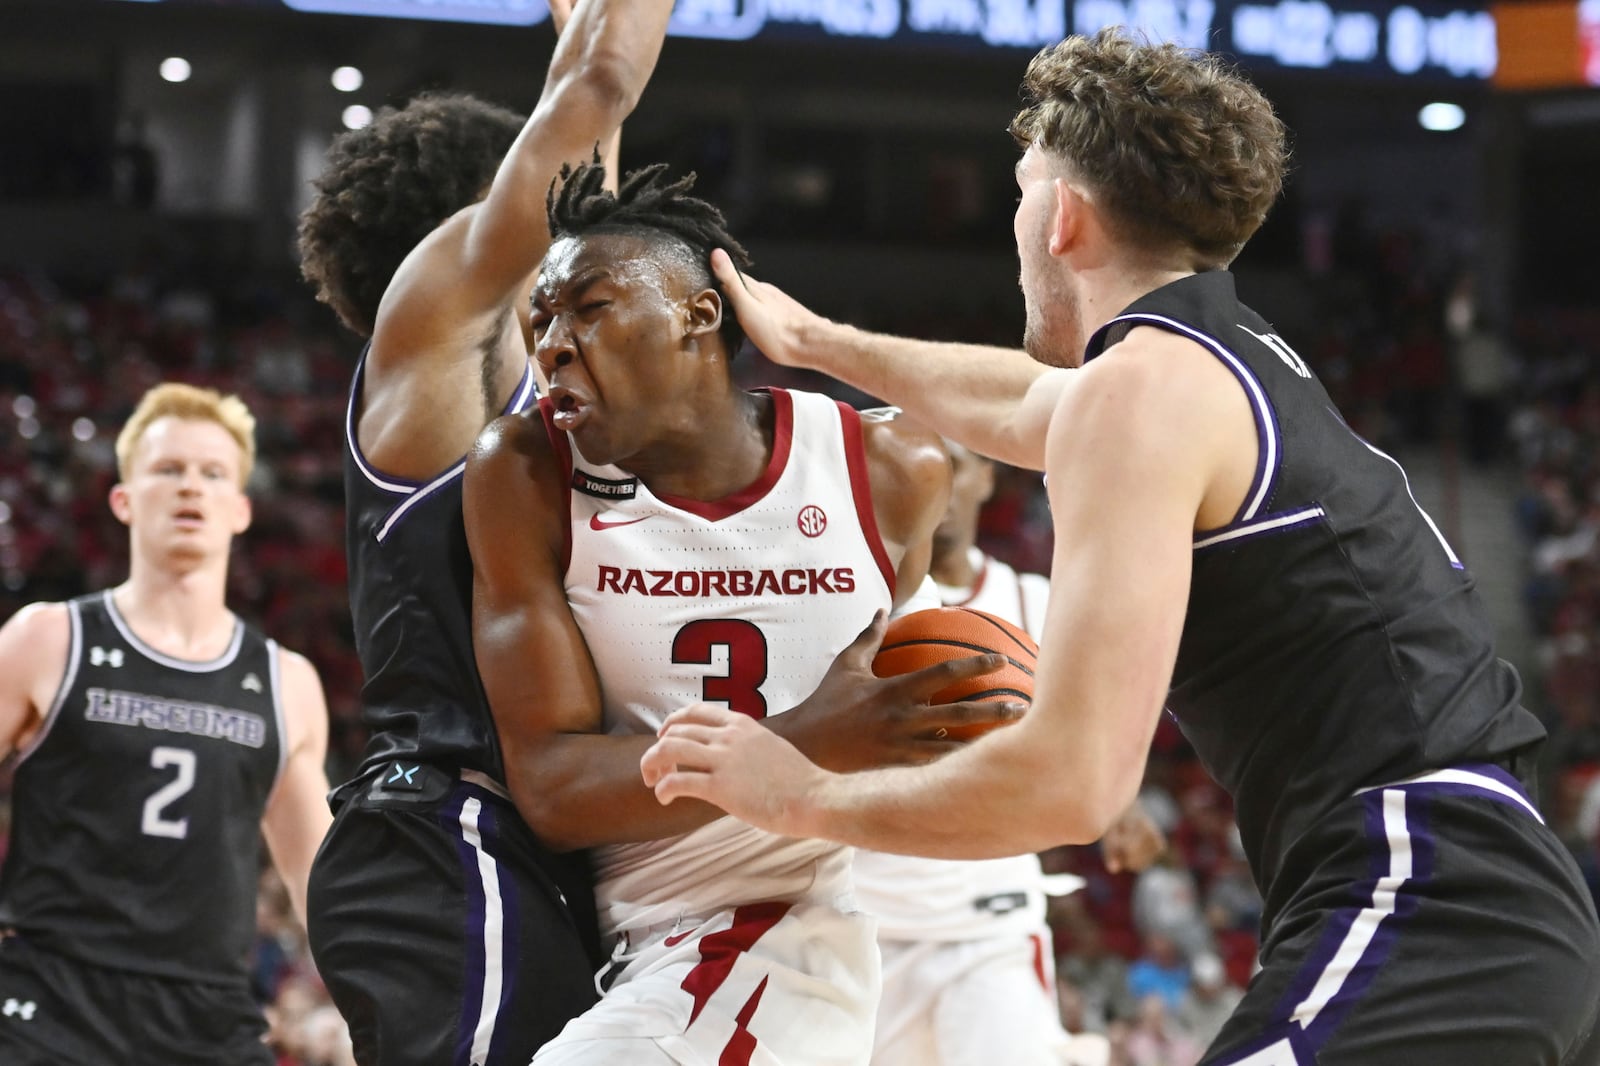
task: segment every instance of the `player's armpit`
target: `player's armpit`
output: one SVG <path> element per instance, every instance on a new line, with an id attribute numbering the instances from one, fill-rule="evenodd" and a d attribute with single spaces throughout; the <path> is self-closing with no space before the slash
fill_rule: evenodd
<path id="1" fill-rule="evenodd" d="M 63 603 L 34 603 L 25 607 L 0 627 L 0 759 L 27 745 L 40 728 L 62 680 L 71 643 L 71 625 L 68 606 Z"/>

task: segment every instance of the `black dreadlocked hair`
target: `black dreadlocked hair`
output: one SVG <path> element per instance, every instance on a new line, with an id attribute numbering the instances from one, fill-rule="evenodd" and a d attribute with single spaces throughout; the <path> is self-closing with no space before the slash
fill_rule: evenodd
<path id="1" fill-rule="evenodd" d="M 689 195 L 697 176 L 692 172 L 674 180 L 667 175 L 667 164 L 655 164 L 629 172 L 623 178 L 615 195 L 603 188 L 605 169 L 598 158 L 577 167 L 565 166 L 547 194 L 547 210 L 551 240 L 593 234 L 631 234 L 658 242 L 669 241 L 690 254 L 685 258 L 700 270 L 697 284 L 717 290 L 723 297 L 723 318 L 720 330 L 730 358 L 737 354 L 745 337 L 725 293 L 710 269 L 710 252 L 722 247 L 741 271 L 751 268 L 751 256 L 729 232 L 722 212 L 711 203 Z"/>

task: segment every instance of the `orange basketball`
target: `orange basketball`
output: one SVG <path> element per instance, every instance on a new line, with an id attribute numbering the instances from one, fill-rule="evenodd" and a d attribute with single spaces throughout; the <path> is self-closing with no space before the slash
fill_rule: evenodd
<path id="1" fill-rule="evenodd" d="M 1019 701 L 1031 704 L 1038 647 L 1026 631 L 992 614 L 960 607 L 942 607 L 915 612 L 892 620 L 872 665 L 876 676 L 887 677 L 910 673 L 944 661 L 988 653 L 1005 654 L 1007 662 L 997 670 L 945 687 L 930 698 L 931 704 L 970 701 Z M 995 727 L 986 725 L 950 730 L 957 739 L 968 739 Z"/>

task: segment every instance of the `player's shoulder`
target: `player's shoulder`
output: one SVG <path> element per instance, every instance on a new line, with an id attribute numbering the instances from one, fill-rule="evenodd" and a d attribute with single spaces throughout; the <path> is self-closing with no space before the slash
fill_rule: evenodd
<path id="1" fill-rule="evenodd" d="M 475 470 L 499 473 L 519 473 L 537 476 L 543 471 L 559 465 L 558 448 L 547 427 L 540 405 L 534 404 L 521 411 L 501 415 L 492 420 L 479 434 L 468 456 L 467 467 L 470 476 Z"/>
<path id="2" fill-rule="evenodd" d="M 858 412 L 861 423 L 863 447 L 870 462 L 888 464 L 911 474 L 949 471 L 951 458 L 939 434 L 923 423 L 907 415 L 898 407 L 867 408 Z"/>
<path id="3" fill-rule="evenodd" d="M 33 643 L 43 641 L 59 640 L 63 649 L 70 638 L 70 603 L 63 601 L 36 601 L 25 606 L 18 611 L 0 627 L 0 631 L 8 645 L 13 642 Z"/>
<path id="4" fill-rule="evenodd" d="M 40 601 L 29 604 L 18 611 L 0 627 L 0 667 L 14 680 L 59 674 L 71 648 L 71 616 L 69 603 Z"/>

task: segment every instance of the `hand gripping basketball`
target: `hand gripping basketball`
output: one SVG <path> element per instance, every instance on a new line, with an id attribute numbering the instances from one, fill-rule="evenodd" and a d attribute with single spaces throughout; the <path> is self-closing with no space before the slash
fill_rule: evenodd
<path id="1" fill-rule="evenodd" d="M 989 671 L 959 680 L 931 694 L 930 704 L 965 702 L 1010 702 L 1031 703 L 1038 646 L 1025 631 L 991 614 L 960 607 L 944 607 L 915 612 L 892 620 L 872 665 L 874 673 L 882 678 L 901 675 L 945 662 L 985 654 L 1003 656 L 1001 664 Z M 1016 719 L 1007 718 L 946 727 L 950 739 L 967 740 Z"/>

